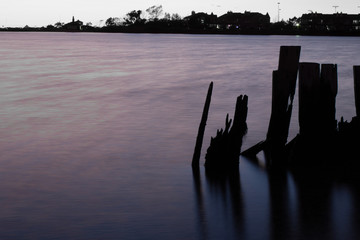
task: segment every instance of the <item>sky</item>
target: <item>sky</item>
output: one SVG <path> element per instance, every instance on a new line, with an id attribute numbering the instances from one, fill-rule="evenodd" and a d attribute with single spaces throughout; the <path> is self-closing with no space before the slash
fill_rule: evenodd
<path id="1" fill-rule="evenodd" d="M 191 11 L 200 12 L 213 13 L 219 16 L 226 13 L 227 11 L 240 12 L 248 11 L 255 12 L 259 12 L 263 14 L 269 13 L 272 22 L 278 21 L 278 12 L 281 19 L 286 20 L 295 16 L 299 17 L 304 13 L 314 12 L 330 14 L 336 11 L 351 14 L 360 14 L 360 0 L 179 0 L 157 0 L 153 1 L 145 0 L 66 0 L 59 1 L 51 0 L 0 0 L 0 27 L 23 27 L 26 25 L 33 27 L 38 27 L 45 26 L 59 22 L 71 22 L 72 16 L 86 23 L 90 22 L 94 25 L 101 26 L 108 17 L 116 17 L 123 18 L 129 12 L 133 10 L 140 10 L 144 11 L 149 7 L 155 5 L 162 5 L 163 11 L 171 14 L 177 13 L 182 17 L 190 15 Z"/>

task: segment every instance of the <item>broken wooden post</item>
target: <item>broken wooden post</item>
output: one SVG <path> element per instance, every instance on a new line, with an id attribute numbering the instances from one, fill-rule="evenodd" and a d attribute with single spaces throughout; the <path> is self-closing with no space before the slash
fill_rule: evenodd
<path id="1" fill-rule="evenodd" d="M 225 130 L 222 129 L 217 131 L 216 137 L 211 138 L 211 142 L 206 154 L 205 159 L 206 159 L 205 164 L 207 171 L 227 171 L 233 167 L 238 165 L 242 142 L 242 137 L 246 134 L 247 130 L 247 126 L 246 121 L 248 109 L 247 105 L 248 103 L 248 97 L 245 95 L 240 95 L 237 99 L 234 116 L 234 121 L 232 127 L 231 124 L 232 121 L 227 114 L 225 124 Z"/>
<path id="2" fill-rule="evenodd" d="M 198 131 L 194 153 L 192 161 L 192 166 L 195 167 L 199 167 L 199 163 L 201 152 L 202 145 L 205 129 L 208 116 L 209 109 L 210 105 L 213 87 L 213 82 L 211 82 L 209 86 L 207 95 L 206 100 L 205 102 L 202 116 Z"/>
<path id="3" fill-rule="evenodd" d="M 230 145 L 230 154 L 233 155 L 229 158 L 234 159 L 234 161 L 238 161 L 240 155 L 242 143 L 242 139 L 245 134 L 246 134 L 247 130 L 247 126 L 246 122 L 248 110 L 248 97 L 245 95 L 240 95 L 237 99 L 234 116 L 233 125 L 229 133 Z"/>
<path id="4" fill-rule="evenodd" d="M 287 141 L 292 111 L 293 101 L 295 93 L 298 68 L 301 48 L 300 46 L 281 46 L 278 70 L 273 72 L 273 81 L 272 104 L 272 109 L 266 142 L 267 141 L 270 146 L 268 147 L 273 150 L 284 147 Z"/>
<path id="5" fill-rule="evenodd" d="M 286 77 L 289 83 L 288 85 L 289 87 L 289 95 L 293 100 L 295 93 L 296 85 L 296 81 L 298 72 L 299 62 L 301 47 L 299 46 L 281 46 L 280 49 L 280 55 L 279 60 L 278 71 L 286 73 Z"/>
<path id="6" fill-rule="evenodd" d="M 281 46 L 279 59 L 278 70 L 273 71 L 272 86 L 272 103 L 271 114 L 266 140 L 260 142 L 242 153 L 242 155 L 252 157 L 262 150 L 266 150 L 267 156 L 271 162 L 271 155 L 275 153 L 277 159 L 280 153 L 284 151 L 285 145 L 287 141 L 292 111 L 293 101 L 295 93 L 301 46 Z"/>
<path id="7" fill-rule="evenodd" d="M 354 87 L 355 97 L 356 115 L 358 117 L 360 117 L 360 66 L 353 66 L 354 76 Z"/>

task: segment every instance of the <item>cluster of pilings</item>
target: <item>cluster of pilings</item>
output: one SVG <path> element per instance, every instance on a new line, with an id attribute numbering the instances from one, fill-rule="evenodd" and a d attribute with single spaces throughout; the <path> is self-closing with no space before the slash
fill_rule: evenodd
<path id="1" fill-rule="evenodd" d="M 225 128 L 217 131 L 217 135 L 213 138 L 211 138 L 211 142 L 209 147 L 207 150 L 205 166 L 209 170 L 225 171 L 234 167 L 238 168 L 239 158 L 241 150 L 243 136 L 247 133 L 247 126 L 246 121 L 248 109 L 247 107 L 248 103 L 248 97 L 245 95 L 240 95 L 237 99 L 235 109 L 234 120 L 230 119 L 228 113 L 226 117 Z M 203 139 L 210 105 L 213 86 L 213 82 L 211 82 L 208 91 L 200 124 L 193 157 L 192 164 L 193 168 L 198 168 L 200 158 Z"/>
<path id="2" fill-rule="evenodd" d="M 273 71 L 272 86 L 272 104 L 271 115 L 266 139 L 241 153 L 241 154 L 250 158 L 255 157 L 262 150 L 265 154 L 267 166 L 274 168 L 288 167 L 295 168 L 299 167 L 322 166 L 333 168 L 337 168 L 341 165 L 342 169 L 346 171 L 360 165 L 353 157 L 359 147 L 360 125 L 360 66 L 354 66 L 354 80 L 356 115 L 350 122 L 342 120 L 338 122 L 335 115 L 336 111 L 335 105 L 338 86 L 337 71 L 337 64 L 299 63 L 301 46 L 281 46 L 278 69 Z M 238 163 L 243 137 L 247 130 L 246 120 L 247 114 L 247 95 L 242 95 L 237 98 L 233 127 L 227 115 L 224 129 L 218 130 L 216 137 L 212 138 L 210 146 L 207 151 L 205 164 L 206 168 L 217 170 L 232 167 Z M 288 136 L 298 73 L 299 73 L 299 134 L 292 140 L 288 142 Z M 198 138 L 193 160 L 193 166 L 198 166 L 200 157 L 201 145 L 211 98 L 212 83 L 211 82 L 202 120 L 200 125 Z M 339 163 L 339 158 L 346 158 Z"/>

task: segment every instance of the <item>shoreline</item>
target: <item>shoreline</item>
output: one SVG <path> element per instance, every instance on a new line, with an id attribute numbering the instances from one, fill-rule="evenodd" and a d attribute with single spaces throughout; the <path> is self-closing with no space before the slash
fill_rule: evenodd
<path id="1" fill-rule="evenodd" d="M 282 31 L 240 31 L 232 31 L 210 30 L 192 30 L 170 31 L 166 31 L 158 29 L 154 30 L 138 29 L 128 29 L 100 28 L 96 28 L 76 31 L 60 30 L 55 30 L 43 28 L 0 28 L 0 32 L 58 32 L 81 33 L 119 33 L 142 34 L 179 34 L 202 35 L 243 35 L 268 36 L 272 35 L 297 36 L 317 36 L 340 37 L 360 37 L 360 32 L 353 33 L 333 32 L 320 32 L 316 33 L 312 32 L 304 32 Z"/>

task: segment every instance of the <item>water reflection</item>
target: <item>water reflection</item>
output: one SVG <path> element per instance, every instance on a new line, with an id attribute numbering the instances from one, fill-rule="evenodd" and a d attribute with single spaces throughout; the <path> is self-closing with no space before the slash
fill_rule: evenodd
<path id="1" fill-rule="evenodd" d="M 197 204 L 197 212 L 200 225 L 199 231 L 200 239 L 210 239 L 214 238 L 214 235 L 222 234 L 227 239 L 238 239 L 244 237 L 244 211 L 239 168 L 235 168 L 225 174 L 223 173 L 220 174 L 213 171 L 205 171 L 205 186 L 208 190 L 209 194 L 209 198 L 204 198 L 204 194 L 201 181 L 200 170 L 199 168 L 193 168 L 194 187 Z M 219 218 L 213 222 L 217 222 L 215 227 L 211 220 L 215 219 L 209 219 L 212 215 Z M 211 202 L 216 202 L 215 208 L 213 208 Z M 205 200 L 209 200 L 210 203 L 206 204 Z M 223 214 L 223 216 L 219 216 L 219 214 Z"/>
<path id="2" fill-rule="evenodd" d="M 251 216 L 251 214 L 256 215 L 256 207 L 246 196 L 250 192 L 242 187 L 241 182 L 247 181 L 245 170 L 240 166 L 241 172 L 236 168 L 227 175 L 204 171 L 205 177 L 201 178 L 200 168 L 193 171 L 195 193 L 198 218 L 198 227 L 199 239 L 216 239 L 221 236 L 230 239 L 256 239 L 260 235 L 266 239 L 347 239 L 358 239 L 360 235 L 359 229 L 360 225 L 360 198 L 359 183 L 355 180 L 344 182 L 335 181 L 330 174 L 320 173 L 316 171 L 298 172 L 285 169 L 274 169 L 261 163 L 258 159 L 243 159 L 260 169 L 265 169 L 268 185 L 263 185 L 264 188 L 268 188 L 268 206 L 261 214 L 269 219 L 265 222 L 258 216 Z M 254 227 L 260 231 L 269 231 L 260 234 L 253 231 Z M 259 219 L 255 223 L 250 220 L 254 217 Z M 251 191 L 260 191 L 255 188 Z M 214 229 L 215 222 L 218 228 Z M 242 181 L 239 180 L 242 173 Z M 210 204 L 214 201 L 218 204 Z M 264 224 L 268 223 L 268 229 Z M 267 205 L 264 199 L 263 204 Z"/>
<path id="3" fill-rule="evenodd" d="M 352 234 L 349 236 L 353 238 L 353 239 L 358 238 L 360 237 L 360 184 L 359 180 L 353 182 L 350 187 L 351 189 L 352 201 L 353 209 L 350 214 L 352 224 L 349 226 L 351 229 Z"/>
<path id="4" fill-rule="evenodd" d="M 207 239 L 207 235 L 206 216 L 204 202 L 203 191 L 201 183 L 200 173 L 200 169 L 197 167 L 193 167 L 193 178 L 194 182 L 195 198 L 197 211 L 196 211 L 198 219 L 197 220 L 199 226 L 198 226 L 200 234 L 199 233 L 200 237 L 199 239 Z"/>
<path id="5" fill-rule="evenodd" d="M 287 174 L 284 169 L 268 169 L 268 181 L 269 185 L 270 205 L 270 232 L 271 239 L 290 239 L 291 235 L 289 231 L 291 224 L 290 218 L 291 220 L 289 201 L 289 194 L 288 187 Z"/>
<path id="6" fill-rule="evenodd" d="M 310 172 L 304 173 L 293 173 L 293 177 L 296 185 L 297 193 L 299 214 L 298 218 L 299 224 L 299 231 L 304 238 L 309 239 L 319 238 L 320 237 L 324 239 L 333 239 L 333 229 L 331 200 L 333 184 L 329 177 L 320 173 Z"/>
<path id="7" fill-rule="evenodd" d="M 212 197 L 216 197 L 220 193 L 224 200 L 224 208 L 227 207 L 226 204 L 230 204 L 229 208 L 232 214 L 234 231 L 235 236 L 242 236 L 244 229 L 244 222 L 243 201 L 241 188 L 239 168 L 234 168 L 225 174 L 218 174 L 212 171 L 205 171 L 206 178 Z"/>

